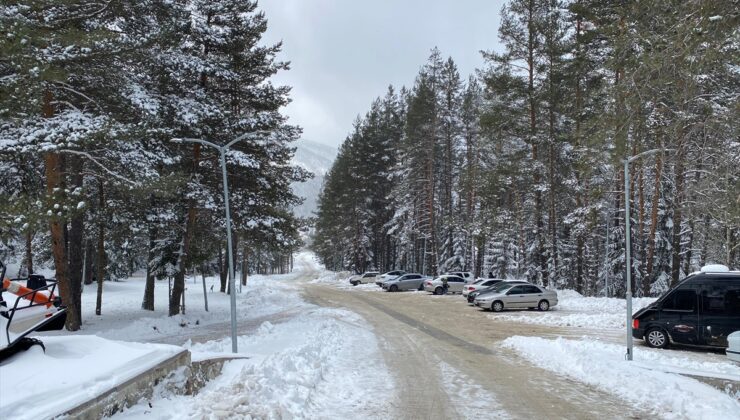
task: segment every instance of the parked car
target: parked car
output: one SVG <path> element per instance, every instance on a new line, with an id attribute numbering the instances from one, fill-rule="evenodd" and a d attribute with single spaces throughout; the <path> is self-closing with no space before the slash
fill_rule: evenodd
<path id="1" fill-rule="evenodd" d="M 385 290 L 392 292 L 406 290 L 423 290 L 423 282 L 429 278 L 417 273 L 409 273 L 387 281 L 382 283 L 381 287 Z"/>
<path id="2" fill-rule="evenodd" d="M 472 292 L 478 290 L 487 289 L 487 288 L 505 280 L 502 279 L 477 279 L 474 283 L 465 285 L 463 288 L 462 295 L 466 297 Z"/>
<path id="3" fill-rule="evenodd" d="M 406 272 L 402 270 L 393 270 L 395 271 L 390 271 L 379 276 L 375 281 L 378 286 L 381 286 L 383 282 L 394 279 L 404 274 L 406 274 Z"/>
<path id="4" fill-rule="evenodd" d="M 493 291 L 477 296 L 474 301 L 474 304 L 485 309 L 490 309 L 496 312 L 500 312 L 506 309 L 531 309 L 536 308 L 542 311 L 547 311 L 553 306 L 557 305 L 558 301 L 556 292 L 539 287 L 532 284 L 506 284 Z"/>
<path id="5" fill-rule="evenodd" d="M 673 288 L 662 295 L 657 301 L 633 315 L 633 337 L 644 340 L 649 347 L 664 348 L 672 344 L 695 346 L 728 348 L 728 338 L 731 333 L 740 330 L 740 271 L 730 271 L 727 267 L 714 265 L 705 267 L 700 272 L 691 274 Z"/>
<path id="6" fill-rule="evenodd" d="M 444 286 L 443 279 L 446 279 L 448 287 L 447 293 L 462 293 L 463 290 L 466 283 L 462 277 L 446 274 L 433 279 L 424 280 L 423 286 L 425 291 L 430 292 L 436 295 L 444 294 Z"/>
<path id="7" fill-rule="evenodd" d="M 468 293 L 467 298 L 468 303 L 473 304 L 476 297 L 486 293 L 492 292 L 496 292 L 498 290 L 502 290 L 510 285 L 519 284 L 529 284 L 528 282 L 521 280 L 509 280 L 507 281 L 499 282 L 491 286 L 470 292 Z"/>
<path id="8" fill-rule="evenodd" d="M 475 280 L 474 276 L 472 272 L 449 272 L 443 274 L 450 275 L 460 277 L 464 279 L 466 283 L 471 283 L 475 281 Z"/>
<path id="9" fill-rule="evenodd" d="M 728 347 L 726 353 L 729 359 L 740 363 L 740 331 L 735 331 L 728 336 Z"/>
<path id="10" fill-rule="evenodd" d="M 349 283 L 355 286 L 359 284 L 365 284 L 374 282 L 376 278 L 380 276 L 380 272 L 367 272 L 360 275 L 352 276 L 349 281 Z"/>

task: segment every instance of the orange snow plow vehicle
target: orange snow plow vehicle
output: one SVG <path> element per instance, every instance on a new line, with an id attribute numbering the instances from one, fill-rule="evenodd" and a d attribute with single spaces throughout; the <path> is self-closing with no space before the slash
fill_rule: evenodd
<path id="1" fill-rule="evenodd" d="M 17 353 L 26 350 L 35 345 L 39 345 L 45 350 L 43 343 L 38 339 L 27 337 L 30 333 L 41 331 L 59 330 L 63 328 L 66 320 L 66 309 L 62 304 L 61 299 L 55 294 L 57 286 L 56 281 L 46 279 L 42 276 L 31 276 L 25 281 L 25 285 L 21 283 L 22 279 L 11 280 L 5 277 L 6 266 L 0 261 L 0 279 L 4 279 L 0 288 L 0 362 Z"/>

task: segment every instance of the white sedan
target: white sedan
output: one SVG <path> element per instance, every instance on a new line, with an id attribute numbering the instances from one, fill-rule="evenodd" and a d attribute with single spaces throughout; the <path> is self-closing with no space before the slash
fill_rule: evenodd
<path id="1" fill-rule="evenodd" d="M 433 279 L 424 281 L 423 285 L 425 291 L 430 292 L 436 295 L 443 294 L 444 290 L 443 278 L 447 280 L 448 288 L 447 293 L 461 293 L 466 283 L 462 277 L 451 275 L 443 275 Z"/>

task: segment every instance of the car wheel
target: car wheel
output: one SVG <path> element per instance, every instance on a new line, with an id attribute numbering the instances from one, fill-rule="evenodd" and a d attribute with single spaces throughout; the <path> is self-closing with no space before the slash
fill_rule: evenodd
<path id="1" fill-rule="evenodd" d="M 391 292 L 397 292 L 398 290 L 398 286 L 396 285 L 391 285 L 389 289 L 387 289 Z"/>
<path id="2" fill-rule="evenodd" d="M 504 307 L 503 302 L 499 301 L 495 301 L 492 303 L 491 310 L 495 312 L 500 312 L 502 311 Z"/>
<path id="3" fill-rule="evenodd" d="M 424 288 L 423 284 L 424 283 L 420 284 L 417 290 L 422 291 L 424 290 Z"/>
<path id="4" fill-rule="evenodd" d="M 443 291 L 442 287 L 437 287 L 436 289 L 435 287 L 434 294 L 436 295 L 440 295 L 444 292 Z"/>
<path id="5" fill-rule="evenodd" d="M 548 311 L 550 307 L 549 302 L 546 300 L 541 300 L 538 305 L 538 310 L 543 311 Z"/>
<path id="6" fill-rule="evenodd" d="M 645 335 L 645 341 L 648 347 L 655 348 L 667 348 L 669 340 L 667 335 L 662 329 L 654 328 L 647 331 Z"/>

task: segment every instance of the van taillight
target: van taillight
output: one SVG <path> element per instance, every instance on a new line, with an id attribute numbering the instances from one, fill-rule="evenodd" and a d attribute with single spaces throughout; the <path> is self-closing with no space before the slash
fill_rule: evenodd
<path id="1" fill-rule="evenodd" d="M 632 324 L 632 328 L 634 329 L 638 329 L 639 327 L 639 319 L 633 319 Z"/>

